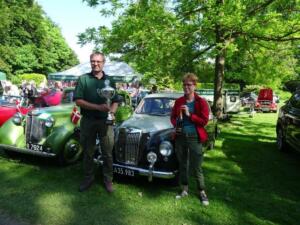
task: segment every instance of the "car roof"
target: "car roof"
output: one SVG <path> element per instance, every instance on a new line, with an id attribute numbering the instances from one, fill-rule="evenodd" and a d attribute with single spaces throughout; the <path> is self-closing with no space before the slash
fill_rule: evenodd
<path id="1" fill-rule="evenodd" d="M 161 93 L 156 93 L 150 94 L 144 97 L 147 98 L 174 98 L 176 99 L 184 95 L 182 94 L 184 93 L 178 92 L 159 92 Z"/>

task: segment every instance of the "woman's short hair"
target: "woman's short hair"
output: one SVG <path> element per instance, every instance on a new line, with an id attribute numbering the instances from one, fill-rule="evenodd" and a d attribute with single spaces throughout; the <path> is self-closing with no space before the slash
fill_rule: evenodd
<path id="1" fill-rule="evenodd" d="M 187 73 L 183 76 L 182 81 L 182 82 L 189 81 L 194 82 L 192 83 L 197 84 L 198 81 L 198 77 L 193 73 Z"/>

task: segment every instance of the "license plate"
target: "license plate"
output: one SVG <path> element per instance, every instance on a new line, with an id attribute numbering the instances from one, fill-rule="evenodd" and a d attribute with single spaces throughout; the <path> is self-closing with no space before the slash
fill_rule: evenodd
<path id="1" fill-rule="evenodd" d="M 135 175 L 135 171 L 127 168 L 117 167 L 119 166 L 114 166 L 113 168 L 113 172 L 117 174 L 120 174 L 121 175 L 134 177 Z"/>
<path id="2" fill-rule="evenodd" d="M 38 151 L 42 152 L 43 150 L 43 146 L 38 144 L 28 143 L 27 144 L 27 149 L 33 150 L 34 151 Z"/>
<path id="3" fill-rule="evenodd" d="M 270 111 L 270 109 L 268 108 L 262 108 L 262 111 Z"/>

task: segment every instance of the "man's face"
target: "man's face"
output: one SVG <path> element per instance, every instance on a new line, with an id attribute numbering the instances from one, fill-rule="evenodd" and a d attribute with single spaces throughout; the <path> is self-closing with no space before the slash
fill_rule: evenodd
<path id="1" fill-rule="evenodd" d="M 184 94 L 188 95 L 189 94 L 193 93 L 195 90 L 196 86 L 192 81 L 188 80 L 187 80 L 185 81 L 184 81 L 182 85 L 183 85 L 183 88 Z"/>
<path id="2" fill-rule="evenodd" d="M 104 62 L 104 57 L 101 55 L 93 55 L 90 59 L 91 66 L 92 70 L 92 72 L 101 72 L 104 66 L 105 60 Z"/>

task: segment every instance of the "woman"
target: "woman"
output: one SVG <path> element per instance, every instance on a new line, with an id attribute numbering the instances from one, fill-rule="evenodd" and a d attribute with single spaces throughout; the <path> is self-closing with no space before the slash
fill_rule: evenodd
<path id="1" fill-rule="evenodd" d="M 188 195 L 188 174 L 196 180 L 200 199 L 203 205 L 208 205 L 209 203 L 205 190 L 204 178 L 202 168 L 203 157 L 202 144 L 207 141 L 208 136 L 204 127 L 208 123 L 209 115 L 209 111 L 208 104 L 205 99 L 199 96 L 195 93 L 198 77 L 192 73 L 186 73 L 182 79 L 183 85 L 184 96 L 183 96 L 176 100 L 171 115 L 171 121 L 174 127 L 176 127 L 175 149 L 179 164 L 179 172 L 180 184 L 182 188 L 181 192 L 176 197 L 177 200 Z M 190 168 L 188 170 L 188 164 Z"/>

